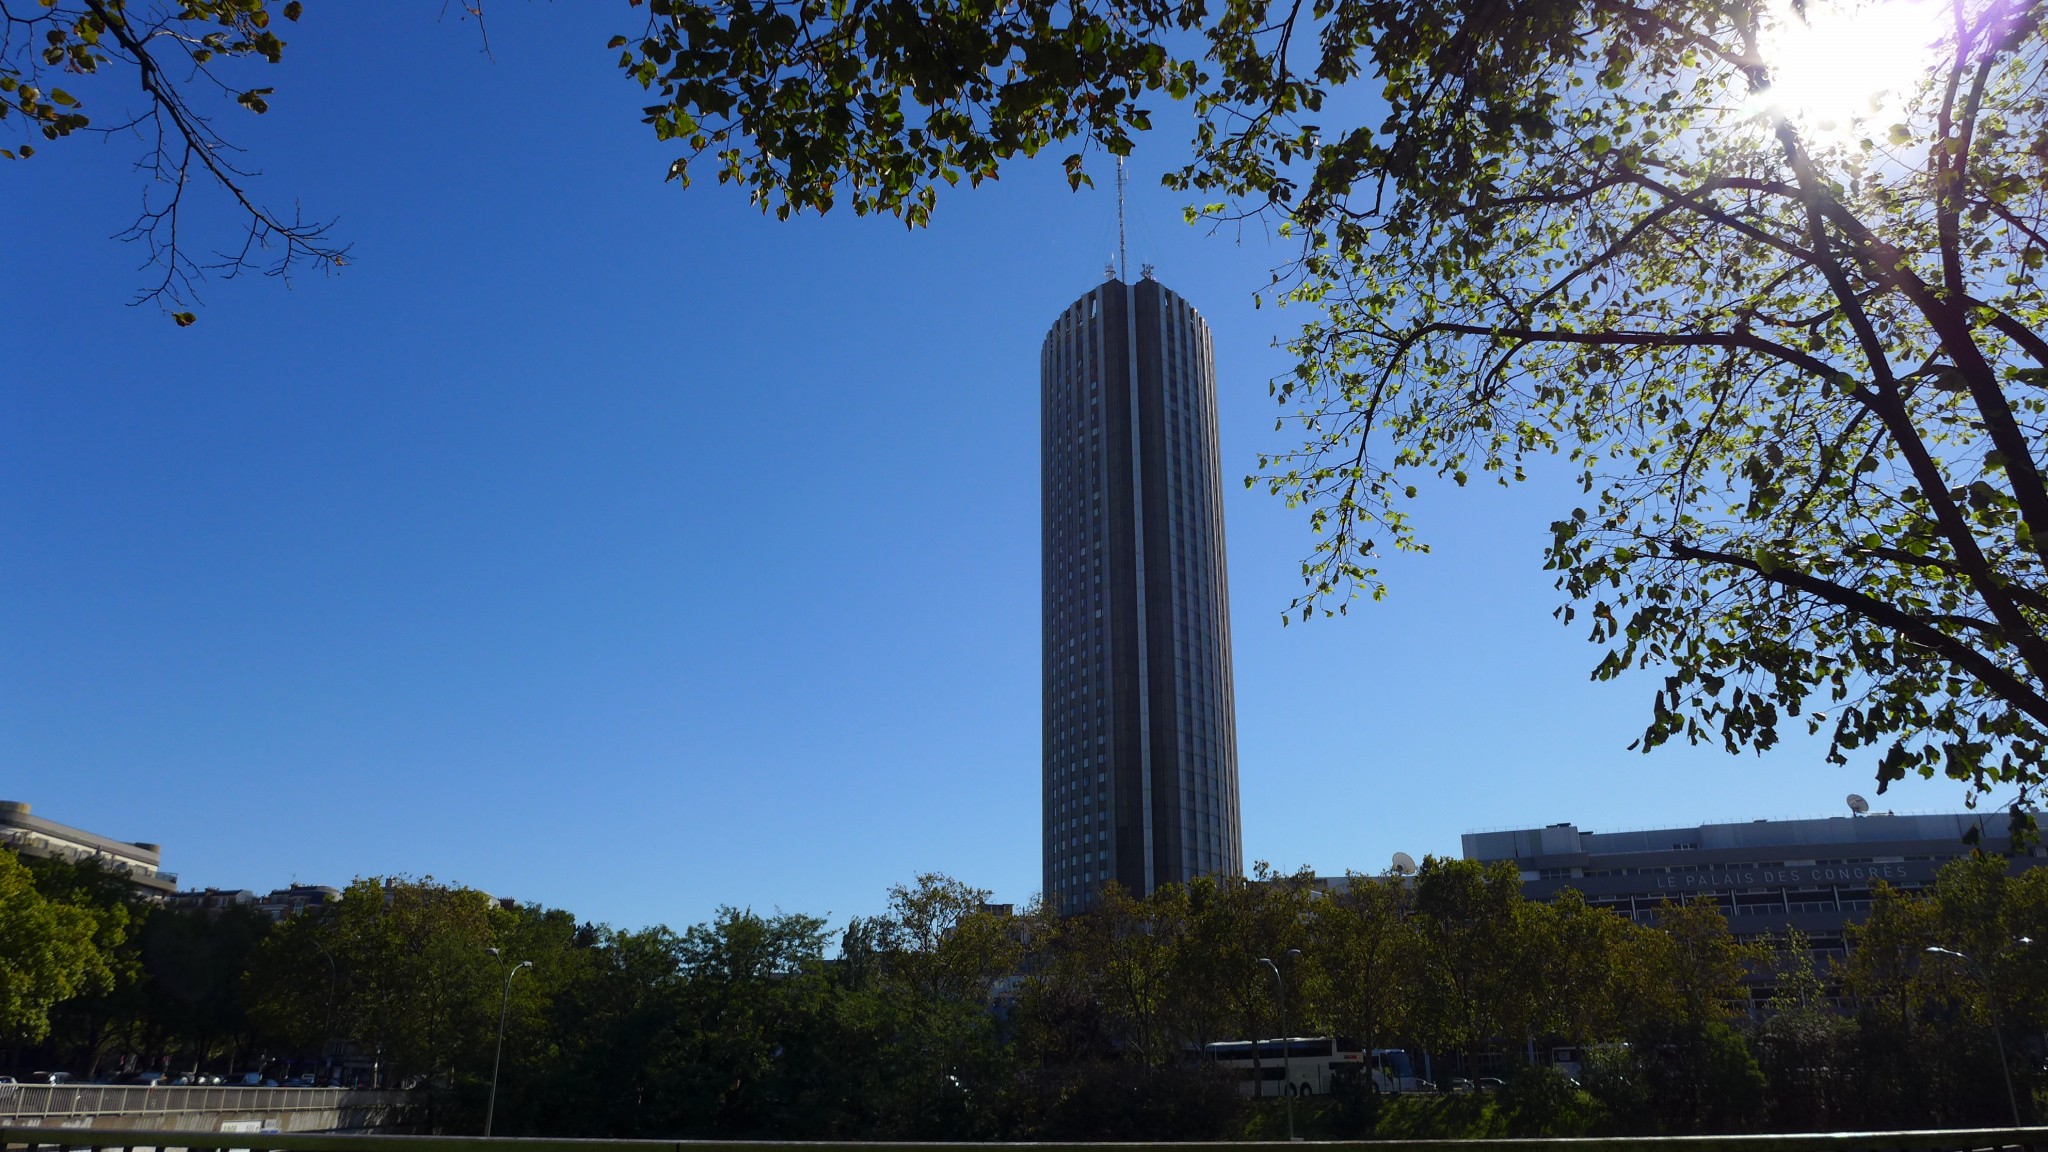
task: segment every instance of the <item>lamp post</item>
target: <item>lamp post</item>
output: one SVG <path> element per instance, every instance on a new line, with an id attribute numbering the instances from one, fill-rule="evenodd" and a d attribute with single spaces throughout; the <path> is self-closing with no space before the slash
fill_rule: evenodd
<path id="1" fill-rule="evenodd" d="M 1258 961 L 1272 972 L 1275 982 L 1279 1022 L 1280 1042 L 1283 1058 L 1283 1094 L 1286 1098 L 1285 1102 L 1289 1142 L 1296 1140 L 1293 1103 L 1293 1087 L 1291 1081 L 1291 1047 L 1289 1043 L 1285 1003 L 1284 981 L 1278 965 L 1271 958 L 1262 958 Z M 1282 958 L 1291 959 L 1301 956 L 1300 949 L 1289 949 Z M 1258 1050 L 1254 1039 L 1254 1053 Z"/>
<path id="2" fill-rule="evenodd" d="M 1985 989 L 1994 1038 L 2000 1062 L 2002 1076 L 2014 1127 L 2023 1126 L 2013 1087 L 2000 1024 L 1995 986 L 1988 973 L 1975 957 L 1957 950 L 1936 946 L 1927 946 L 1926 953 L 1946 956 L 1962 960 L 1969 966 Z M 2032 938 L 2021 936 L 2015 944 L 2032 944 Z"/>
<path id="3" fill-rule="evenodd" d="M 339 1078 L 333 1069 L 333 1021 L 338 989 L 338 965 L 330 952 L 316 941 L 313 945 L 330 967 L 330 985 L 323 1034 L 323 1049 L 321 1053 L 322 1062 L 329 1067 L 330 1073 L 335 1079 Z"/>
<path id="4" fill-rule="evenodd" d="M 498 1027 L 491 1083 L 487 1106 L 486 1122 L 483 1135 L 489 1137 L 492 1132 L 506 1021 L 509 1004 L 509 994 L 513 979 L 521 970 L 532 968 L 532 961 L 522 961 L 507 971 L 501 1001 L 501 1012 Z M 485 950 L 494 957 L 499 957 L 501 964 L 503 959 L 497 947 L 490 947 Z"/>

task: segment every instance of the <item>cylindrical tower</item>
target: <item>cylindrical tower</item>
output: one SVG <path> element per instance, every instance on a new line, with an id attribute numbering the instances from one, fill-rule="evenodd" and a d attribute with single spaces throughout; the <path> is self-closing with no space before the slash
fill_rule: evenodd
<path id="1" fill-rule="evenodd" d="M 1041 355 L 1044 893 L 1061 910 L 1083 909 L 1111 879 L 1137 895 L 1200 875 L 1242 873 L 1232 677 L 1213 354 L 1209 329 L 1193 307 L 1148 277 L 1133 285 L 1112 279 L 1070 305 L 1046 336 Z"/>

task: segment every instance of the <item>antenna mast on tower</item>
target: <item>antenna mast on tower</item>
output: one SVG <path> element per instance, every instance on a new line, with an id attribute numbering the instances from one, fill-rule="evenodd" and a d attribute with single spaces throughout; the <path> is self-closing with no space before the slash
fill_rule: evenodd
<path id="1" fill-rule="evenodd" d="M 1127 268 L 1125 254 L 1125 178 L 1124 157 L 1118 156 L 1117 161 L 1116 186 L 1117 190 L 1118 228 L 1118 258 L 1117 262 L 1118 278 L 1127 280 Z"/>

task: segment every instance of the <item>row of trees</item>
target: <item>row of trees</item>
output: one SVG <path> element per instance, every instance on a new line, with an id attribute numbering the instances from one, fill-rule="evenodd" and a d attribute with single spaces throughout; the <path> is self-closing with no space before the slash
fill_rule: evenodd
<path id="1" fill-rule="evenodd" d="M 1367 1048 L 1399 1047 L 1433 1061 L 1440 1074 L 1506 1075 L 1510 1088 L 1489 1120 L 1463 1116 L 1456 1123 L 1527 1133 L 1682 1131 L 1995 1122 L 2007 1117 L 1992 1019 L 2002 1010 L 2022 1101 L 2040 1078 L 2038 1039 L 2048 1020 L 2048 951 L 2018 941 L 2048 938 L 2048 869 L 2009 874 L 2007 860 L 1980 856 L 1954 862 L 1924 894 L 1881 888 L 1869 920 L 1849 933 L 1848 951 L 1815 947 L 1798 933 L 1762 940 L 1738 938 L 1714 903 L 1665 904 L 1646 925 L 1591 905 L 1569 888 L 1548 904 L 1526 900 L 1512 865 L 1429 859 L 1413 882 L 1354 877 L 1343 891 L 1318 892 L 1305 874 L 1246 885 L 1199 883 L 1142 901 L 1115 894 L 1089 915 L 1045 923 L 1044 963 L 1023 986 L 1026 1009 L 1064 1003 L 1066 1011 L 1023 1014 L 1020 1041 L 1038 1065 L 1072 1062 L 1070 1049 L 1031 1049 L 1034 1021 L 1089 1019 L 1099 1035 L 1093 1055 L 1165 1068 L 1190 1048 L 1226 1036 L 1271 1034 L 1276 1007 L 1269 984 L 1254 975 L 1260 958 L 1301 952 L 1284 970 L 1293 1032 L 1353 1036 Z M 1564 1084 L 1546 1059 L 1557 1047 L 1577 1050 L 1580 1084 Z M 1927 950 L 1942 947 L 1982 962 L 1982 970 Z M 1338 1135 L 1361 1119 L 1354 1111 L 1333 1118 Z"/>
<path id="2" fill-rule="evenodd" d="M 1200 881 L 1140 899 L 1112 890 L 1095 910 L 1068 917 L 987 908 L 985 893 L 938 875 L 892 890 L 887 911 L 832 931 L 817 917 L 726 909 L 690 929 L 615 930 L 536 906 L 505 908 L 475 891 L 425 880 L 357 880 L 337 903 L 275 924 L 253 912 L 171 910 L 134 901 L 119 880 L 89 867 L 0 855 L 0 1019 L 18 1061 L 100 1072 L 119 1065 L 228 1072 L 347 1058 L 385 1083 L 420 1087 L 426 1125 L 470 1131 L 479 1123 L 502 997 L 509 997 L 500 1133 L 823 1138 L 1219 1138 L 1270 1133 L 1273 1117 L 1192 1055 L 1209 1042 L 1275 1033 L 1278 1007 L 1262 958 L 1280 959 L 1292 1034 L 1343 1034 L 1371 1048 L 1402 1048 L 1440 1077 L 1505 1075 L 1501 1093 L 1383 1098 L 1362 1081 L 1302 1109 L 1307 1126 L 1325 1134 L 1559 1134 L 1998 1122 L 2005 1115 L 1992 1016 L 2001 1011 L 2023 1100 L 2044 1080 L 2032 1040 L 2048 1027 L 2048 951 L 2017 941 L 2048 938 L 2048 869 L 2010 875 L 2002 858 L 1957 860 L 1924 894 L 1881 889 L 1845 960 L 1794 936 L 1764 943 L 1737 938 L 1713 904 L 1668 905 L 1641 925 L 1566 892 L 1549 904 L 1526 900 L 1511 866 L 1430 859 L 1412 881 L 1361 877 L 1324 892 L 1306 874 Z M 1549 1061 L 1556 1048 L 1577 1050 L 1576 1083 Z M 1982 969 L 1926 951 L 1938 945 L 1972 957 Z"/>

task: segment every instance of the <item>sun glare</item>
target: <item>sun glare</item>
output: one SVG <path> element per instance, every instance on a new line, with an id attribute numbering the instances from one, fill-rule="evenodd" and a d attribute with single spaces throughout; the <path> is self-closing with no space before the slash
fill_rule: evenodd
<path id="1" fill-rule="evenodd" d="M 1788 4 L 1774 4 L 1776 18 L 1760 46 L 1771 75 L 1771 88 L 1752 99 L 1756 111 L 1782 113 L 1817 131 L 1841 130 L 1893 110 L 1919 83 L 1933 63 L 1943 29 L 1946 6 L 1931 0 L 1876 0 L 1872 2 L 1817 0 L 1806 5 L 1803 16 Z"/>

